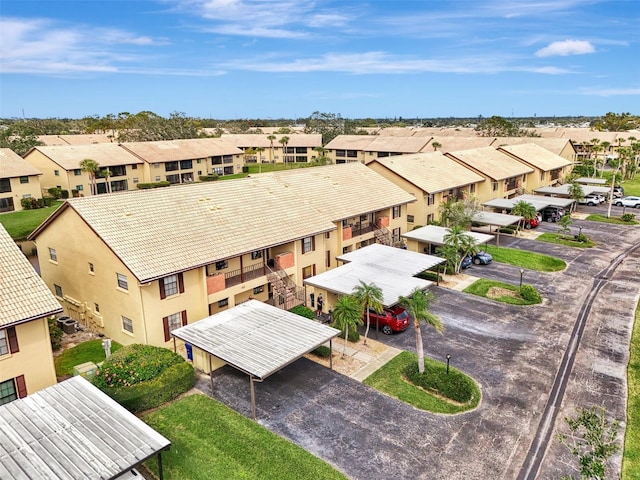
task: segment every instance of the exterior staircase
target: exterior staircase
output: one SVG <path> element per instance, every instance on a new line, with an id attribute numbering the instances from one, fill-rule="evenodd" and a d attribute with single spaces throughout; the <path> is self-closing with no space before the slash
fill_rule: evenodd
<path id="1" fill-rule="evenodd" d="M 392 240 L 390 231 L 385 227 L 379 227 L 374 230 L 374 235 L 376 242 L 384 245 L 391 246 L 392 244 Z"/>
<path id="2" fill-rule="evenodd" d="M 268 267 L 267 279 L 271 285 L 273 294 L 272 303 L 275 306 L 285 310 L 288 310 L 298 305 L 304 304 L 306 300 L 306 292 L 304 287 L 299 287 L 284 270 L 277 267 Z"/>

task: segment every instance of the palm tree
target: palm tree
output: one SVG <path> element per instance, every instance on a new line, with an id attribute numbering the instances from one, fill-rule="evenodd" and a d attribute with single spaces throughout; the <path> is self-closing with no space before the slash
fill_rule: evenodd
<path id="1" fill-rule="evenodd" d="M 325 155 L 328 150 L 325 147 L 321 146 L 317 146 L 319 147 L 315 147 L 312 149 L 318 153 L 317 162 L 322 165 L 326 164 L 328 157 Z"/>
<path id="2" fill-rule="evenodd" d="M 418 358 L 418 366 L 420 374 L 424 373 L 424 357 L 423 344 L 420 326 L 420 322 L 424 322 L 428 325 L 432 326 L 438 333 L 444 332 L 444 326 L 440 318 L 435 314 L 429 311 L 431 303 L 436 300 L 432 292 L 424 292 L 417 287 L 409 297 L 400 297 L 399 302 L 408 312 L 414 321 L 414 325 L 416 341 L 416 351 Z"/>
<path id="3" fill-rule="evenodd" d="M 270 163 L 273 163 L 273 143 L 276 138 L 278 138 L 274 135 L 272 134 L 267 137 L 267 138 L 270 142 Z"/>
<path id="4" fill-rule="evenodd" d="M 450 228 L 448 232 L 443 237 L 444 245 L 450 248 L 452 252 L 455 247 L 456 254 L 455 273 L 460 273 L 462 261 L 466 255 L 472 254 L 477 251 L 477 241 L 472 237 L 461 227 L 456 225 Z"/>
<path id="5" fill-rule="evenodd" d="M 342 356 L 343 359 L 345 357 L 348 338 L 348 333 L 350 328 L 355 328 L 363 323 L 362 320 L 362 312 L 360 303 L 351 295 L 343 295 L 338 300 L 334 306 L 332 313 L 334 326 L 339 329 L 344 333 L 344 346 Z"/>
<path id="6" fill-rule="evenodd" d="M 528 224 L 530 229 L 530 224 L 526 221 L 531 220 L 537 216 L 537 211 L 534 205 L 526 201 L 522 200 L 517 202 L 516 202 L 511 210 L 511 214 L 523 217 L 525 221 L 524 224 L 526 229 Z"/>
<path id="7" fill-rule="evenodd" d="M 353 291 L 353 296 L 357 299 L 366 315 L 366 327 L 363 344 L 366 345 L 370 326 L 370 309 L 380 314 L 383 310 L 382 302 L 383 300 L 383 294 L 381 288 L 372 283 L 370 284 L 360 281 Z M 379 324 L 377 322 L 376 329 L 379 329 Z"/>
<path id="8" fill-rule="evenodd" d="M 436 141 L 432 143 L 432 148 L 433 146 L 434 151 L 437 151 L 438 148 L 442 147 L 442 144 Z"/>
<path id="9" fill-rule="evenodd" d="M 584 191 L 581 185 L 578 183 L 574 181 L 569 185 L 568 190 L 568 197 L 577 201 L 582 200 L 584 197 Z"/>
<path id="10" fill-rule="evenodd" d="M 80 162 L 81 171 L 89 174 L 90 183 L 91 195 L 96 195 L 96 174 L 99 169 L 99 164 L 95 160 L 89 159 L 85 159 Z"/>
<path id="11" fill-rule="evenodd" d="M 103 178 L 105 178 L 105 182 L 106 190 L 107 193 L 111 193 L 111 190 L 110 183 L 109 179 L 112 174 L 112 172 L 107 168 L 101 170 L 99 174 Z"/>
<path id="12" fill-rule="evenodd" d="M 261 173 L 262 157 L 262 152 L 266 151 L 264 147 L 256 147 L 255 150 L 257 154 L 257 160 L 259 164 L 259 173 Z"/>
<path id="13" fill-rule="evenodd" d="M 278 142 L 282 144 L 283 156 L 283 162 L 285 163 L 287 162 L 286 157 L 286 153 L 287 147 L 289 140 L 290 140 L 288 136 L 283 136 Z"/>
<path id="14" fill-rule="evenodd" d="M 598 169 L 598 153 L 603 150 L 603 148 L 600 144 L 601 140 L 597 138 L 593 138 L 591 141 L 592 144 L 590 150 L 594 157 L 593 162 L 594 168 L 593 177 L 595 177 Z"/>

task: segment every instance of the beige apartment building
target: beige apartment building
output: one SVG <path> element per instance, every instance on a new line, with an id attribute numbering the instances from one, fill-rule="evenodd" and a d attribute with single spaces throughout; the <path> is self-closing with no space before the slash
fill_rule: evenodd
<path id="1" fill-rule="evenodd" d="M 527 176 L 526 192 L 533 193 L 537 189 L 542 187 L 553 186 L 563 183 L 564 179 L 571 171 L 573 167 L 573 162 L 542 147 L 534 143 L 525 143 L 517 145 L 506 145 L 498 147 L 498 151 L 506 154 L 532 168 L 535 171 Z"/>
<path id="2" fill-rule="evenodd" d="M 328 143 L 325 147 L 327 150 L 327 155 L 335 164 L 358 162 L 366 164 L 375 159 L 400 155 L 415 153 L 422 151 L 430 140 L 426 138 L 403 136 L 353 135 L 339 135 Z"/>
<path id="3" fill-rule="evenodd" d="M 311 293 L 303 288 L 303 279 L 336 266 L 335 255 L 379 239 L 390 242 L 406 230 L 406 204 L 414 198 L 365 166 L 357 164 L 319 167 L 252 176 L 247 178 L 109 195 L 70 199 L 29 236 L 37 245 L 42 277 L 70 317 L 123 344 L 141 343 L 168 347 L 172 330 L 253 298 L 287 309 L 308 301 Z"/>
<path id="4" fill-rule="evenodd" d="M 265 133 L 263 134 L 224 134 L 219 137 L 245 152 L 245 163 L 309 163 L 315 161 L 319 154 L 315 149 L 322 146 L 322 134 L 291 133 L 287 134 L 275 133 L 271 134 Z M 254 153 L 246 153 L 253 150 Z"/>
<path id="5" fill-rule="evenodd" d="M 0 226 L 0 264 L 2 271 L 0 278 L 0 405 L 33 393 L 56 383 L 56 377 L 49 334 L 47 318 L 62 311 L 61 307 L 45 284 L 1 224 Z"/>
<path id="6" fill-rule="evenodd" d="M 486 181 L 485 177 L 479 174 L 439 152 L 396 156 L 376 159 L 366 166 L 405 190 L 414 197 L 415 201 L 407 205 L 407 217 L 408 229 L 429 224 L 439 218 L 439 207 L 450 199 L 459 199 L 475 197 L 482 183 Z"/>
<path id="7" fill-rule="evenodd" d="M 499 198 L 510 198 L 529 190 L 527 180 L 529 175 L 534 172 L 533 168 L 515 159 L 511 156 L 492 147 L 483 147 L 474 149 L 450 152 L 444 153 L 447 157 L 472 170 L 483 177 L 485 181 L 478 184 L 478 189 L 475 196 L 480 203 Z"/>
<path id="8" fill-rule="evenodd" d="M 42 199 L 40 183 L 41 172 L 20 156 L 8 148 L 0 148 L 0 213 L 6 212 L 19 211 L 23 209 L 22 204 L 22 199 L 27 198 Z"/>

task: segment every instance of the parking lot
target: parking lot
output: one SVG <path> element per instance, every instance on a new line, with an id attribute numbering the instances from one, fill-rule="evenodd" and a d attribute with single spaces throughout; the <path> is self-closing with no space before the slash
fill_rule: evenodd
<path id="1" fill-rule="evenodd" d="M 575 220 L 571 230 L 584 226 L 582 231 L 599 244 L 594 248 L 582 250 L 520 238 L 501 236 L 501 245 L 555 255 L 567 261 L 568 269 L 559 273 L 524 272 L 523 281 L 535 285 L 544 297 L 543 305 L 527 307 L 511 306 L 439 287 L 432 287 L 438 300 L 432 309 L 442 318 L 447 329 L 442 336 L 423 328 L 425 355 L 442 360 L 450 353 L 452 365 L 474 377 L 481 385 L 483 399 L 477 410 L 454 416 L 438 415 L 420 411 L 378 392 L 358 382 L 302 358 L 256 387 L 257 415 L 259 423 L 333 464 L 352 479 L 513 479 L 517 478 L 539 425 L 574 324 L 596 278 L 618 255 L 640 242 L 640 228 Z M 633 312 L 640 293 L 640 254 L 627 257 L 606 281 L 594 301 L 574 363 L 558 418 L 572 414 L 574 406 L 604 405 L 612 418 L 625 419 L 626 367 Z M 245 415 L 251 415 L 248 378 L 226 367 L 215 376 L 213 396 Z M 566 465 L 571 459 L 554 438 L 558 428 L 564 427 L 559 419 L 538 478 L 555 478 L 571 472 Z M 487 266 L 473 266 L 464 273 L 519 284 L 520 269 L 495 262 Z M 379 335 L 380 340 L 401 349 L 415 351 L 415 339 L 411 329 L 392 336 Z M 556 231 L 558 225 L 543 223 L 538 230 Z M 209 382 L 201 381 L 197 387 L 210 394 Z"/>

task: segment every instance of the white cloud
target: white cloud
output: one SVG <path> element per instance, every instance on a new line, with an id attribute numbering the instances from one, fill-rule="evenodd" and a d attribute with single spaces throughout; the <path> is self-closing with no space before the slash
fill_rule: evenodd
<path id="1" fill-rule="evenodd" d="M 536 52 L 535 56 L 540 57 L 559 56 L 578 55 L 594 53 L 595 49 L 590 42 L 581 40 L 566 40 L 564 41 L 554 42 Z"/>
<path id="2" fill-rule="evenodd" d="M 640 96 L 640 88 L 622 88 L 616 89 L 612 88 L 592 89 L 584 88 L 580 91 L 585 95 L 606 97 L 615 96 Z"/>

